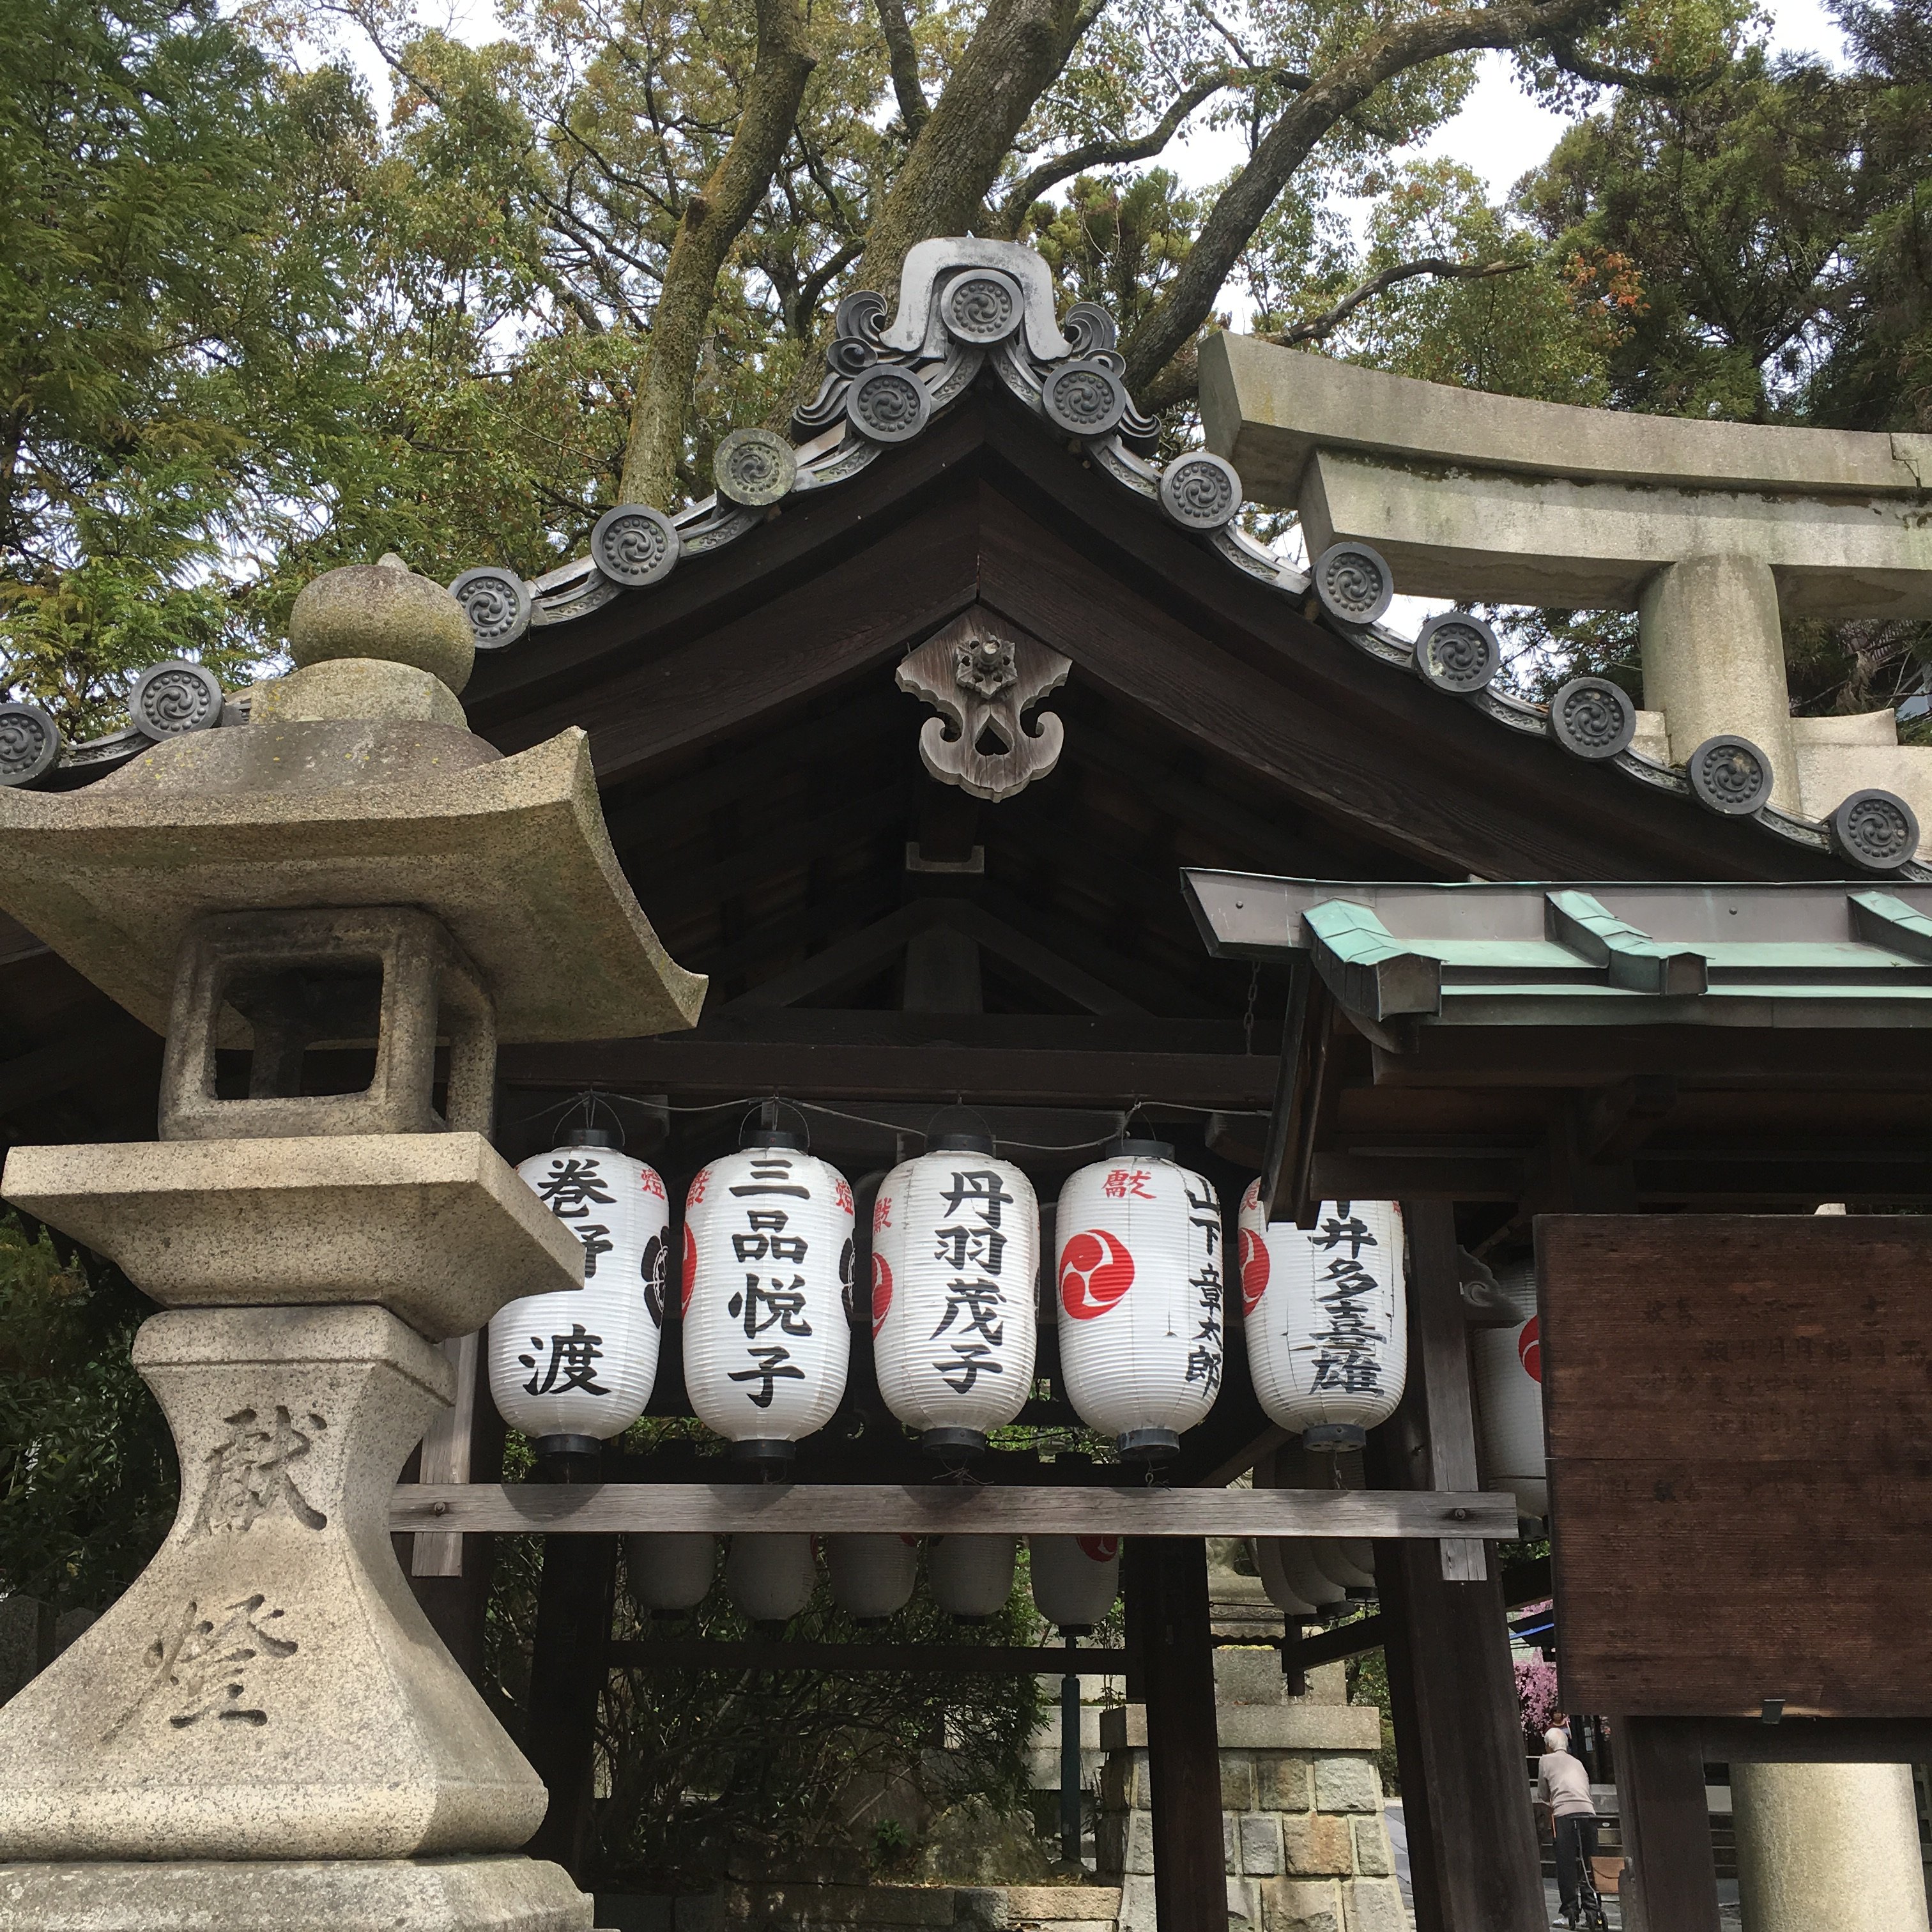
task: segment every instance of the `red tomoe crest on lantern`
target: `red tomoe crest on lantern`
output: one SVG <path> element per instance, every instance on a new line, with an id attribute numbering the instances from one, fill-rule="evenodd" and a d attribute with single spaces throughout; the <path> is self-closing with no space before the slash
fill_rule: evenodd
<path id="1" fill-rule="evenodd" d="M 1252 1316 L 1266 1289 L 1270 1276 L 1270 1258 L 1265 1243 L 1252 1231 L 1244 1227 L 1239 1232 L 1239 1268 L 1244 1317 Z"/>
<path id="2" fill-rule="evenodd" d="M 1118 1553 L 1120 1539 L 1117 1536 L 1081 1536 L 1076 1538 L 1079 1548 L 1090 1560 L 1097 1562 L 1108 1562 Z"/>
<path id="3" fill-rule="evenodd" d="M 1060 1288 L 1063 1306 L 1070 1318 L 1081 1320 L 1092 1319 L 1107 1312 L 1120 1300 L 1133 1282 L 1135 1270 L 1132 1255 L 1116 1235 L 1107 1230 L 1090 1229 L 1070 1237 L 1062 1248 Z"/>
<path id="4" fill-rule="evenodd" d="M 873 1335 L 876 1340 L 890 1308 L 892 1295 L 892 1271 L 884 1257 L 875 1252 L 872 1258 L 872 1322 Z"/>
<path id="5" fill-rule="evenodd" d="M 1541 1381 L 1540 1332 L 1538 1318 L 1532 1317 L 1520 1331 L 1516 1341 L 1517 1352 L 1526 1372 L 1540 1384 Z"/>

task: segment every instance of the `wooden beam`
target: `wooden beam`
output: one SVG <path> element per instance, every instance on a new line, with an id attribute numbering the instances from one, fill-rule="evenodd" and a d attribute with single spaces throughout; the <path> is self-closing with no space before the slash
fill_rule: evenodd
<path id="1" fill-rule="evenodd" d="M 1643 1720 L 1660 1738 L 1671 1738 L 1680 1729 L 1695 1734 L 1702 1762 L 1932 1763 L 1932 1722 L 1923 1718 L 1785 1718 L 1771 1724 L 1755 1718 L 1732 1718 Z"/>
<path id="2" fill-rule="evenodd" d="M 722 902 L 856 841 L 903 844 L 904 819 L 911 794 L 907 784 L 897 782 L 872 790 L 809 817 L 782 816 L 732 856 L 710 866 L 670 865 L 655 873 L 631 869 L 632 886 L 649 916 L 667 922 L 695 908 Z"/>
<path id="3" fill-rule="evenodd" d="M 499 1077 L 509 1088 L 604 1088 L 716 1096 L 777 1094 L 829 1099 L 946 1101 L 960 1094 L 974 1103 L 1115 1108 L 1143 1100 L 1210 1108 L 1265 1108 L 1274 1091 L 1276 1062 L 1273 1056 L 977 1048 L 938 1044 L 926 1046 L 772 1044 L 669 1036 L 651 1039 L 510 1048 L 500 1058 Z"/>
<path id="4" fill-rule="evenodd" d="M 948 896 L 916 899 L 858 932 L 848 934 L 732 1002 L 726 1011 L 738 1014 L 787 1006 L 874 970 L 903 951 L 912 935 L 939 926 L 956 931 L 1094 1015 L 1119 1018 L 1150 1016 L 1139 1004 L 968 900 Z"/>
<path id="5" fill-rule="evenodd" d="M 610 1642 L 606 1655 L 612 1666 L 647 1670 L 796 1670 L 829 1674 L 866 1674 L 900 1672 L 1058 1676 L 1070 1669 L 1084 1675 L 1120 1675 L 1126 1670 L 1125 1650 L 947 1643 L 839 1642 L 791 1641 L 709 1641 L 670 1636 Z"/>
<path id="6" fill-rule="evenodd" d="M 1582 1161 L 1595 1165 L 1616 1165 L 1624 1162 L 1654 1132 L 1677 1105 L 1677 1082 L 1670 1074 L 1635 1075 L 1598 1093 L 1586 1103 L 1576 1124 L 1577 1152 Z"/>
<path id="7" fill-rule="evenodd" d="M 1714 1858 L 1700 1741 L 1696 1730 L 1654 1719 L 1618 1718 L 1612 1721 L 1622 1836 L 1627 1861 L 1623 1897 L 1628 1922 L 1640 1924 L 1648 1932 L 1720 1932 Z"/>
<path id="8" fill-rule="evenodd" d="M 1460 1269 L 1453 1209 L 1444 1202 L 1405 1202 L 1403 1216 L 1409 1246 L 1408 1305 L 1410 1386 L 1419 1398 L 1428 1484 L 1433 1490 L 1474 1490 L 1479 1484 L 1466 1325 L 1460 1294 Z M 1488 1574 L 1485 1553 L 1480 1540 L 1445 1540 L 1441 1549 L 1442 1574 L 1449 1582 L 1480 1582 Z"/>
<path id="9" fill-rule="evenodd" d="M 1457 1538 L 1513 1539 L 1517 1528 L 1513 1498 L 1472 1490 L 1468 1493 L 1091 1486 L 904 1486 L 690 1483 L 398 1486 L 392 1505 L 392 1529 L 600 1534 L 626 1532 L 888 1533 L 923 1536 L 974 1533 L 1318 1537 L 1433 1540 L 1451 1529 Z"/>
<path id="10" fill-rule="evenodd" d="M 1204 1932 L 1226 1923 L 1220 1752 L 1204 1540 L 1197 1536 L 1161 1541 L 1132 1538 L 1126 1544 L 1124 1580 L 1129 1640 L 1137 1652 L 1146 1714 L 1156 1924 L 1160 1932 Z"/>

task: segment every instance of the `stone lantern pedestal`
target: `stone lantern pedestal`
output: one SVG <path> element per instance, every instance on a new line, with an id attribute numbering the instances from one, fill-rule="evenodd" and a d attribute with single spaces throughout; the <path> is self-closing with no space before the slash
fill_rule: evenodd
<path id="1" fill-rule="evenodd" d="M 580 1286 L 582 1252 L 487 1141 L 496 1040 L 610 1036 L 690 1024 L 704 988 L 663 955 L 610 852 L 580 732 L 504 760 L 461 726 L 468 632 L 448 593 L 394 566 L 332 573 L 297 603 L 295 674 L 258 691 L 250 725 L 161 745 L 100 784 L 66 796 L 0 793 L 0 904 L 168 1039 L 158 1142 L 15 1149 L 1 1184 L 9 1199 L 114 1260 L 164 1308 L 140 1330 L 133 1359 L 166 1412 L 182 1462 L 180 1512 L 161 1550 L 122 1598 L 0 1713 L 0 1932 L 588 1932 L 592 1907 L 560 1868 L 515 1856 L 544 1816 L 543 1786 L 439 1640 L 399 1571 L 388 1534 L 388 1501 L 401 1462 L 454 1392 L 443 1341 L 473 1332 L 511 1298 Z M 368 1086 L 340 1093 L 344 1053 L 364 1056 Z"/>

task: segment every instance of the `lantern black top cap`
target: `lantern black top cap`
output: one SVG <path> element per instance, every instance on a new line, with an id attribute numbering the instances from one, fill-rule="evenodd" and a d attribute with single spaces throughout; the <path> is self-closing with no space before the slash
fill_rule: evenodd
<path id="1" fill-rule="evenodd" d="M 563 1147 L 616 1150 L 622 1145 L 619 1135 L 610 1129 L 586 1125 L 577 1125 L 566 1129 L 560 1136 L 558 1144 Z"/>
<path id="2" fill-rule="evenodd" d="M 1118 1155 L 1172 1161 L 1175 1156 L 1173 1143 L 1150 1138 L 1124 1136 L 1114 1145 L 1112 1152 Z"/>
<path id="3" fill-rule="evenodd" d="M 986 1118 L 976 1108 L 961 1105 L 940 1109 L 928 1122 L 926 1131 L 926 1147 L 930 1152 L 969 1152 L 992 1157 L 996 1152 L 995 1139 Z"/>
<path id="4" fill-rule="evenodd" d="M 741 1150 L 758 1148 L 776 1148 L 802 1153 L 808 1150 L 809 1141 L 802 1113 L 795 1106 L 775 1100 L 766 1100 L 742 1124 L 738 1142 Z M 781 1109 L 794 1115 L 796 1125 L 780 1125 Z"/>

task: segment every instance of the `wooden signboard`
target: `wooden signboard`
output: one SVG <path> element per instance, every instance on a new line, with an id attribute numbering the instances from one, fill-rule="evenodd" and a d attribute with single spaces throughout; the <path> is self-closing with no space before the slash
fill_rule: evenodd
<path id="1" fill-rule="evenodd" d="M 1565 1708 L 1640 1715 L 1804 1715 L 1910 1717 L 1932 1715 L 1932 1217 L 1688 1215 L 1540 1216 L 1535 1223 L 1562 1697 Z"/>

